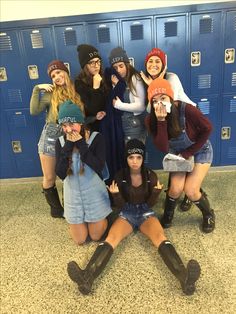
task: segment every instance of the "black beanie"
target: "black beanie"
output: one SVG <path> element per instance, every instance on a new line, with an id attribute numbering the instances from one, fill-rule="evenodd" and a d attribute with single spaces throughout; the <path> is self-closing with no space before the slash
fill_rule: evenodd
<path id="1" fill-rule="evenodd" d="M 122 62 L 129 63 L 129 60 L 125 50 L 121 47 L 117 47 L 113 49 L 110 53 L 109 59 L 110 65 L 112 65 L 118 62 Z"/>
<path id="2" fill-rule="evenodd" d="M 78 55 L 79 60 L 81 68 L 85 68 L 84 67 L 90 60 L 94 58 L 98 58 L 101 59 L 101 58 L 97 49 L 94 47 L 90 45 L 84 44 L 82 44 L 77 47 Z"/>
<path id="3" fill-rule="evenodd" d="M 132 139 L 126 143 L 125 153 L 126 159 L 129 155 L 134 154 L 140 154 L 144 159 L 145 153 L 145 145 L 140 140 L 136 139 Z"/>

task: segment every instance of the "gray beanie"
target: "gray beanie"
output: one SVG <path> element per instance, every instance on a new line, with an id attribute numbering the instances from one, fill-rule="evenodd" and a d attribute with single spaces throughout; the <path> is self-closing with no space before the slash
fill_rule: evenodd
<path id="1" fill-rule="evenodd" d="M 110 65 L 112 65 L 118 62 L 122 62 L 129 63 L 129 60 L 125 50 L 121 47 L 117 47 L 113 49 L 110 53 L 109 59 Z"/>

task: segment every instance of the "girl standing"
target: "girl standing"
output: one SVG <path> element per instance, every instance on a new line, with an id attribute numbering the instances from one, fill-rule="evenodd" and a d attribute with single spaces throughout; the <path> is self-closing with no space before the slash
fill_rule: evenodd
<path id="1" fill-rule="evenodd" d="M 61 103 L 68 99 L 72 99 L 81 109 L 83 112 L 83 105 L 79 95 L 75 92 L 74 85 L 70 78 L 68 69 L 62 61 L 58 60 L 54 60 L 48 65 L 47 72 L 52 81 L 52 84 L 40 84 L 35 86 L 33 90 L 30 102 L 30 111 L 31 115 L 37 115 L 46 110 L 46 123 L 43 129 L 38 145 L 38 149 L 43 175 L 43 191 L 47 201 L 51 209 L 51 216 L 55 218 L 63 218 L 63 208 L 61 205 L 57 189 L 55 183 L 56 179 L 55 166 L 56 161 L 55 154 L 55 144 L 56 140 L 61 134 L 61 129 L 57 122 L 58 114 L 58 109 Z"/>

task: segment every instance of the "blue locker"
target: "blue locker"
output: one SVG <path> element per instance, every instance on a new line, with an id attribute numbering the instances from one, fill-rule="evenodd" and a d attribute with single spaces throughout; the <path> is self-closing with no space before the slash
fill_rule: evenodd
<path id="1" fill-rule="evenodd" d="M 0 132 L 1 136 L 0 141 L 0 148 L 1 146 L 0 153 L 0 177 L 1 179 L 6 178 L 11 178 L 15 177 L 16 173 L 17 173 L 16 168 L 15 160 L 14 159 L 11 141 L 9 134 L 6 115 L 4 109 L 3 111 L 1 107 L 0 116 Z"/>
<path id="2" fill-rule="evenodd" d="M 189 58 L 188 54 L 187 37 L 187 19 L 186 15 L 172 15 L 174 16 L 156 17 L 155 20 L 155 36 L 156 44 L 155 46 L 161 49 L 166 53 L 168 57 L 167 61 L 168 71 L 176 73 L 179 77 L 184 88 L 187 94 L 190 89 L 189 82 Z"/>
<path id="3" fill-rule="evenodd" d="M 220 103 L 219 96 L 215 95 L 210 95 L 204 98 L 202 97 L 193 97 L 192 100 L 196 103 L 203 114 L 207 116 L 207 117 L 211 122 L 213 126 L 213 131 L 210 137 L 211 142 L 213 147 L 214 155 L 213 161 L 212 165 L 216 166 L 219 165 L 220 160 L 219 159 L 219 152 L 220 146 L 219 148 L 220 142 L 219 144 L 220 135 L 219 114 L 220 110 L 219 109 Z"/>
<path id="4" fill-rule="evenodd" d="M 235 61 L 236 55 L 236 11 L 226 12 L 225 40 L 224 43 L 224 93 L 234 93 L 236 90 L 236 59 Z"/>
<path id="5" fill-rule="evenodd" d="M 135 68 L 138 70 L 144 70 L 144 65 L 146 53 L 151 50 L 153 46 L 152 35 L 152 18 L 142 18 L 144 19 L 123 20 L 121 21 L 122 29 L 122 36 L 124 49 L 126 50 L 128 57 L 133 58 Z"/>
<path id="6" fill-rule="evenodd" d="M 159 169 L 163 169 L 162 161 L 165 155 L 165 153 L 163 153 L 159 150 L 156 147 L 153 143 L 153 140 L 151 136 L 148 136 L 146 143 L 146 151 L 145 162 L 149 168 L 155 169 L 155 170 Z"/>
<path id="7" fill-rule="evenodd" d="M 7 108 L 22 108 L 26 104 L 28 100 L 27 95 L 28 95 L 26 86 L 25 81 L 25 74 L 23 70 L 23 61 L 21 57 L 22 55 L 22 48 L 20 44 L 19 37 L 17 31 L 1 31 L 0 42 L 1 59 L 0 64 L 1 69 L 0 90 L 1 88 L 0 96 L 1 106 Z"/>
<path id="8" fill-rule="evenodd" d="M 209 13 L 193 14 L 191 15 L 190 34 L 191 56 L 190 55 L 191 65 L 191 95 L 195 96 L 200 95 L 218 94 L 220 90 L 221 78 L 222 50 L 222 27 L 221 29 L 222 14 L 220 11 L 215 13 Z"/>
<path id="9" fill-rule="evenodd" d="M 65 63 L 69 63 L 69 67 L 72 80 L 77 76 L 80 70 L 80 66 L 78 60 L 77 45 L 86 43 L 86 39 L 85 28 L 83 24 L 68 24 L 70 25 L 58 26 L 54 26 L 55 37 L 55 41 L 57 58 L 61 60 Z"/>
<path id="10" fill-rule="evenodd" d="M 222 119 L 221 134 L 221 150 L 220 148 L 221 155 L 220 153 L 221 160 L 220 164 L 223 165 L 235 165 L 236 163 L 236 95 L 228 95 L 223 97 Z"/>
<path id="11" fill-rule="evenodd" d="M 41 168 L 37 151 L 37 143 L 35 133 L 34 125 L 34 121 L 30 115 L 28 108 L 21 108 L 20 110 L 10 109 L 5 111 L 8 126 L 9 130 L 10 138 L 12 145 L 15 152 L 14 156 L 16 165 L 16 172 L 14 177 L 27 177 L 40 176 L 42 175 Z"/>
<path id="12" fill-rule="evenodd" d="M 102 21 L 104 22 L 100 22 L 90 23 L 90 22 L 86 25 L 88 37 L 88 43 L 96 47 L 101 55 L 103 63 L 103 69 L 105 69 L 105 67 L 110 66 L 108 58 L 111 50 L 116 47 L 120 45 L 119 35 L 118 28 L 118 22 L 116 21 Z"/>
<path id="13" fill-rule="evenodd" d="M 54 50 L 52 33 L 50 28 L 33 28 L 25 30 L 21 30 L 20 32 L 22 40 L 24 52 L 24 66 L 25 82 L 27 85 L 28 94 L 27 97 L 27 102 L 28 103 L 24 104 L 29 106 L 31 94 L 34 86 L 38 84 L 48 83 L 52 83 L 50 79 L 47 74 L 47 66 L 55 57 L 55 50 Z M 36 139 L 38 140 L 40 136 L 43 126 L 45 123 L 45 113 L 40 113 L 42 114 L 32 117 L 33 118 L 36 131 Z"/>

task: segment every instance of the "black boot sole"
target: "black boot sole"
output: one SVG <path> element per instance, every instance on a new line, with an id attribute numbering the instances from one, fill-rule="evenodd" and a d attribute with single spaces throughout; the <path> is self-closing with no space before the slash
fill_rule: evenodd
<path id="1" fill-rule="evenodd" d="M 84 277 L 83 273 L 84 271 L 80 269 L 80 268 L 76 262 L 72 261 L 67 264 L 67 272 L 70 278 L 73 282 L 77 283 L 78 287 L 79 290 L 82 294 L 87 295 L 91 292 L 91 286 L 89 285 L 88 284 Z"/>
<path id="2" fill-rule="evenodd" d="M 187 295 L 191 295 L 194 293 L 195 289 L 195 282 L 199 279 L 201 271 L 200 265 L 199 265 L 197 261 L 193 260 L 191 260 L 188 262 L 187 269 L 187 275 L 186 280 L 184 284 L 182 284 L 182 288 L 183 292 Z"/>

